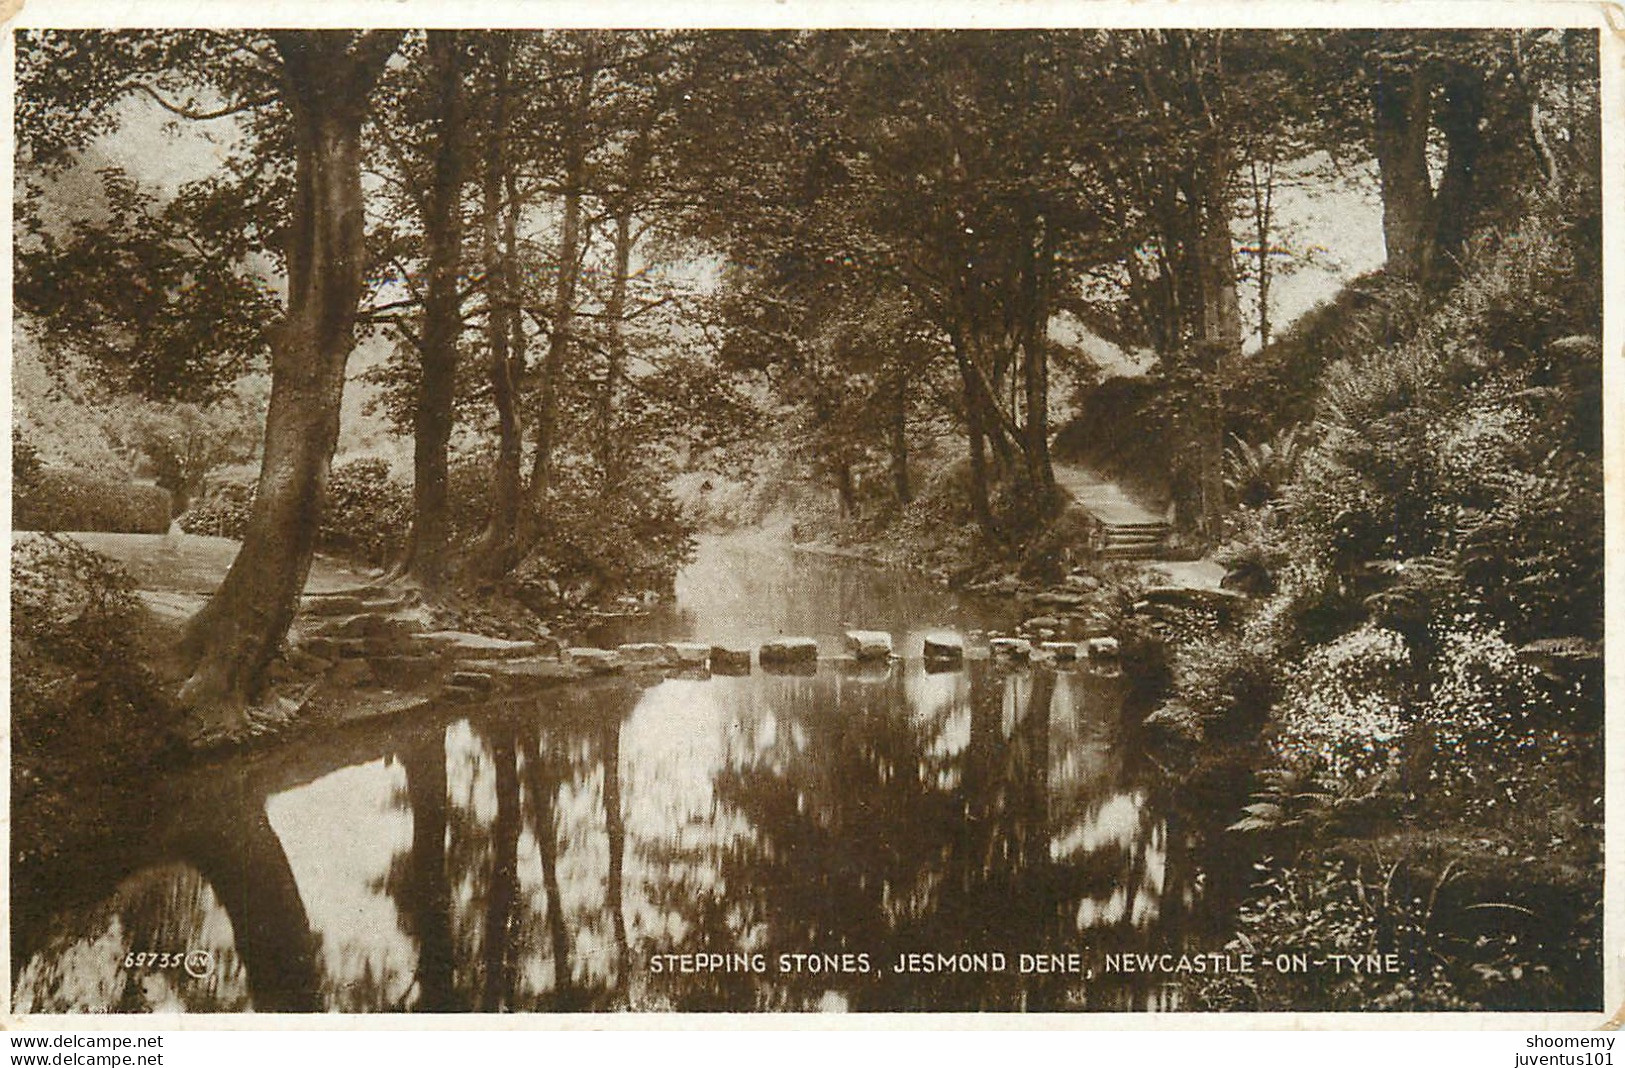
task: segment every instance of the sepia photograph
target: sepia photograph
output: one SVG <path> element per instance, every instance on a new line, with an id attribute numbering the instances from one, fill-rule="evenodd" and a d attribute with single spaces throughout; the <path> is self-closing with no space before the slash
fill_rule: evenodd
<path id="1" fill-rule="evenodd" d="M 1274 1014 L 1300 1014 L 1605 1015 L 1604 105 L 1599 25 L 1146 26 L 683 28 L 12 26 L 8 1020 L 56 1014 Z"/>

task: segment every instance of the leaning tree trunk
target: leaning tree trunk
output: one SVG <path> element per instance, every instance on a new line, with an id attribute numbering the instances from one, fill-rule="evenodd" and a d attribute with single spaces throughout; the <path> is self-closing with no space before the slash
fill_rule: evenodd
<path id="1" fill-rule="evenodd" d="M 428 32 L 429 59 L 438 93 L 437 140 L 433 181 L 426 207 L 425 229 L 428 275 L 419 379 L 414 417 L 414 508 L 412 550 L 407 570 L 429 590 L 438 587 L 443 579 L 449 530 L 447 476 L 459 340 L 462 322 L 458 285 L 462 240 L 461 194 L 464 166 L 460 47 L 456 30 Z"/>
<path id="2" fill-rule="evenodd" d="M 180 694 L 205 729 L 240 727 L 243 706 L 257 696 L 265 670 L 291 625 L 309 570 L 338 432 L 345 368 L 354 343 L 354 326 L 363 289 L 364 215 L 361 182 L 361 128 L 371 86 L 400 39 L 400 32 L 288 31 L 275 35 L 283 66 L 282 97 L 291 114 L 295 161 L 295 184 L 286 250 L 288 293 L 286 316 L 276 331 L 271 360 L 272 383 L 260 475 L 242 546 L 218 591 L 188 625 L 183 647 L 194 667 Z"/>
<path id="3" fill-rule="evenodd" d="M 889 414 L 889 444 L 890 466 L 894 492 L 899 506 L 907 506 L 912 500 L 912 490 L 909 473 L 908 424 L 908 398 L 909 378 L 907 366 L 900 359 L 894 371 L 892 403 Z"/>

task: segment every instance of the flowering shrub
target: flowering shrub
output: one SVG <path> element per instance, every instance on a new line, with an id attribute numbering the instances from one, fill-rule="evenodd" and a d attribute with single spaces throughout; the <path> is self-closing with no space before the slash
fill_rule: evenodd
<path id="1" fill-rule="evenodd" d="M 254 482 L 233 480 L 221 482 L 210 489 L 200 498 L 195 500 L 178 521 L 182 530 L 190 534 L 241 539 L 246 529 L 248 517 L 254 496 Z"/>
<path id="2" fill-rule="evenodd" d="M 97 531 L 160 534 L 169 530 L 173 497 L 166 489 L 92 472 L 62 467 L 44 467 L 35 472 L 26 492 L 17 496 L 13 524 L 16 529 L 46 531 Z"/>
<path id="3" fill-rule="evenodd" d="M 1442 638 L 1432 688 L 1416 714 L 1437 742 L 1428 774 L 1441 802 L 1478 812 L 1521 800 L 1520 796 L 1538 775 L 1542 765 L 1567 759 L 1572 742 L 1561 733 L 1542 728 L 1554 721 L 1553 687 L 1530 665 L 1523 661 L 1501 631 L 1472 616 L 1460 618 Z"/>
<path id="4" fill-rule="evenodd" d="M 1361 777 L 1388 769 L 1405 729 L 1409 689 L 1410 653 L 1401 636 L 1393 631 L 1365 624 L 1341 638 L 1310 651 L 1298 672 L 1289 680 L 1277 716 L 1276 752 L 1289 767 L 1326 769 L 1331 775 Z"/>

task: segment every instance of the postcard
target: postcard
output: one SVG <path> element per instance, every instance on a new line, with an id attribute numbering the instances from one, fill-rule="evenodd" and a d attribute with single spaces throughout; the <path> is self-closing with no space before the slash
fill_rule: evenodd
<path id="1" fill-rule="evenodd" d="M 448 1013 L 546 1027 L 572 1014 L 724 1024 L 742 1014 L 926 1014 L 1108 1025 L 1130 1014 L 1182 1026 L 1504 1027 L 1535 1019 L 1596 1028 L 1620 1003 L 1617 886 L 1604 896 L 1609 814 L 1605 645 L 1608 409 L 1605 263 L 1617 232 L 1619 44 L 1595 7 L 1506 9 L 1055 5 L 985 9 L 748 7 L 721 14 L 516 7 L 490 17 L 446 5 L 203 11 L 43 4 L 11 19 L 9 1026 L 201 1026 L 246 1014 L 298 1028 L 303 1014 Z"/>

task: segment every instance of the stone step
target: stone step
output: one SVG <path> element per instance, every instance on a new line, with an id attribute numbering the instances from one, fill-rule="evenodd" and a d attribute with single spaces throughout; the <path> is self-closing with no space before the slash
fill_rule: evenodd
<path id="1" fill-rule="evenodd" d="M 1147 533 L 1143 534 L 1108 534 L 1103 540 L 1105 545 L 1123 545 L 1160 544 L 1166 540 L 1165 535 Z"/>
<path id="2" fill-rule="evenodd" d="M 409 639 L 394 637 L 336 637 L 313 636 L 301 640 L 297 645 L 300 650 L 310 655 L 332 661 L 357 658 L 386 658 L 417 653 Z"/>
<path id="3" fill-rule="evenodd" d="M 540 650 L 538 643 L 531 641 L 516 641 L 461 631 L 447 630 L 412 634 L 410 639 L 424 648 L 433 650 L 444 656 L 472 659 L 476 658 L 495 659 L 519 658 L 537 655 Z"/>
<path id="4" fill-rule="evenodd" d="M 1161 556 L 1161 544 L 1135 546 L 1109 547 L 1101 550 L 1098 555 L 1102 559 L 1122 560 L 1127 559 L 1155 559 Z"/>
<path id="5" fill-rule="evenodd" d="M 1170 529 L 1170 524 L 1165 521 L 1140 521 L 1138 522 L 1114 522 L 1102 524 L 1105 530 L 1155 530 L 1166 531 Z"/>
<path id="6" fill-rule="evenodd" d="M 426 630 L 431 625 L 427 613 L 412 615 L 405 611 L 398 613 L 369 612 L 352 615 L 338 616 L 320 616 L 306 629 L 309 635 L 340 638 L 387 637 L 403 637 Z"/>
<path id="7" fill-rule="evenodd" d="M 361 588 L 327 593 L 306 593 L 301 599 L 299 613 L 305 616 L 340 616 L 360 614 L 364 612 L 385 613 L 412 607 L 420 603 L 421 599 L 417 591 L 382 588 Z"/>

